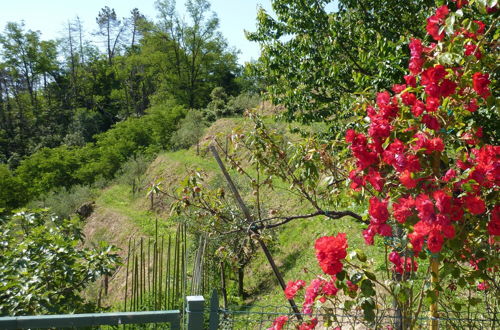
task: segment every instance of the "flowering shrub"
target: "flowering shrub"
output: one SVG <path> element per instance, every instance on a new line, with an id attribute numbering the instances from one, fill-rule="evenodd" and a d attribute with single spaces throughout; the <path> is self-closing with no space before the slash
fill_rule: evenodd
<path id="1" fill-rule="evenodd" d="M 316 256 L 324 275 L 312 280 L 307 287 L 304 281 L 289 282 L 285 293 L 288 299 L 293 298 L 302 287 L 306 287 L 302 313 L 311 314 L 316 301 L 323 303 L 342 289 L 345 295 L 354 299 L 351 305 L 343 301 L 344 306 L 362 307 L 366 319 L 373 320 L 375 305 L 375 283 L 388 296 L 392 296 L 405 317 L 414 317 L 421 313 L 423 304 L 436 305 L 438 295 L 455 291 L 457 282 L 461 287 L 476 283 L 478 290 L 486 291 L 498 287 L 495 277 L 499 262 L 500 205 L 498 199 L 500 180 L 500 146 L 483 143 L 483 132 L 475 113 L 495 108 L 492 84 L 497 48 L 494 39 L 497 6 L 496 2 L 456 0 L 440 7 L 427 20 L 426 30 L 432 42 L 411 38 L 409 45 L 410 53 L 409 74 L 404 77 L 404 83 L 394 85 L 391 91 L 377 93 L 375 103 L 365 105 L 366 119 L 346 132 L 345 139 L 353 156 L 353 169 L 349 172 L 350 188 L 362 194 L 370 194 L 368 210 L 369 224 L 362 234 L 366 243 L 372 245 L 379 236 L 388 250 L 387 259 L 393 266 L 393 281 L 389 283 L 379 281 L 369 270 L 364 255 L 357 253 L 358 265 L 353 258 L 347 258 L 347 240 L 345 234 L 321 237 L 315 242 Z M 416 300 L 412 289 L 417 280 L 415 274 L 422 265 L 429 270 L 426 276 L 432 275 L 432 286 L 420 284 L 421 290 Z M 319 321 L 312 319 L 299 326 L 300 330 L 314 328 Z M 478 12 L 482 12 L 491 24 L 475 19 Z M 438 279 L 449 281 L 448 292 L 444 291 Z M 273 329 L 280 329 L 284 322 L 280 319 Z M 447 261 L 439 270 L 442 261 Z"/>

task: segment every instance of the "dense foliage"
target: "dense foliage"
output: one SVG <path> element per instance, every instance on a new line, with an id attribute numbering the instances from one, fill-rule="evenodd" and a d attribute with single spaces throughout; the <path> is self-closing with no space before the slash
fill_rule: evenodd
<path id="1" fill-rule="evenodd" d="M 318 325 L 332 327 L 337 323 L 332 308 L 342 308 L 343 312 L 356 314 L 361 311 L 367 327 L 377 327 L 388 312 L 400 328 L 416 328 L 418 320 L 428 311 L 433 329 L 437 327 L 437 319 L 455 317 L 465 322 L 478 313 L 494 319 L 498 312 L 499 225 L 500 221 L 498 200 L 500 157 L 497 134 L 498 121 L 498 6 L 496 1 L 452 1 L 428 12 L 412 37 L 408 37 L 404 52 L 394 47 L 395 57 L 402 56 L 404 66 L 389 62 L 396 75 L 383 75 L 387 80 L 382 85 L 376 76 L 363 83 L 379 91 L 371 97 L 360 89 L 339 91 L 339 95 L 356 101 L 350 104 L 350 124 L 328 117 L 343 133 L 341 138 L 333 139 L 311 134 L 295 142 L 254 113 L 249 113 L 256 123 L 253 132 L 235 129 L 230 137 L 234 147 L 225 159 L 251 184 L 257 204 L 244 221 L 230 218 L 223 191 L 211 189 L 195 178 L 191 178 L 177 199 L 180 205 L 206 215 L 205 229 L 216 236 L 245 233 L 256 240 L 263 239 L 271 229 L 318 216 L 330 221 L 348 216 L 356 219 L 358 235 L 378 250 L 380 258 L 370 258 L 360 249 L 349 245 L 350 238 L 344 233 L 323 233 L 314 246 L 321 272 L 309 281 L 293 280 L 283 289 L 292 306 L 299 290 L 305 287 L 302 306 L 303 320 L 298 316 L 277 318 L 272 329 L 281 329 L 286 322 L 297 319 L 299 329 L 312 329 Z M 315 49 L 304 51 L 304 58 L 281 53 L 287 46 L 308 44 L 314 37 L 298 32 L 303 23 L 311 28 L 323 22 L 305 21 L 308 12 L 324 9 L 321 1 L 301 2 L 275 1 L 274 6 L 281 23 L 262 13 L 262 19 L 271 30 L 259 31 L 264 50 L 264 60 L 276 64 L 267 72 L 271 79 L 279 77 L 271 88 L 271 96 L 285 103 L 292 117 L 306 120 L 327 118 L 325 114 L 315 118 L 325 107 L 314 98 L 322 91 L 316 85 L 293 75 L 296 68 L 311 64 L 303 74 L 314 72 L 313 63 L 329 78 Z M 259 199 L 265 188 L 283 189 L 283 182 L 310 207 L 311 213 L 292 215 L 279 212 L 267 213 Z M 334 209 L 356 207 L 357 201 L 366 212 L 358 214 L 352 209 L 340 212 Z M 334 90 L 347 79 L 336 78 L 328 88 Z M 374 13 L 391 7 L 387 0 L 387 8 L 375 6 L 367 12 Z M 284 20 L 279 11 L 295 11 Z M 315 318 L 315 312 L 325 315 L 322 320 Z M 252 172 L 242 163 L 255 165 Z M 287 36 L 285 26 L 295 29 Z M 353 88 L 364 86 L 361 79 Z M 274 272 L 281 283 L 279 272 Z"/>
<path id="2" fill-rule="evenodd" d="M 0 168 L 0 182 L 2 186 L 2 193 L 0 197 L 0 208 L 11 209 L 22 206 L 28 201 L 54 189 L 62 187 L 69 188 L 78 184 L 90 185 L 99 179 L 110 180 L 130 157 L 141 154 L 153 154 L 160 150 L 167 149 L 174 146 L 171 138 L 180 120 L 184 117 L 186 112 L 183 107 L 172 104 L 165 104 L 149 108 L 145 115 L 139 118 L 133 117 L 118 123 L 109 130 L 96 136 L 96 143 L 87 143 L 84 147 L 62 145 L 54 148 L 43 148 L 21 161 L 18 167 L 13 171 L 3 164 Z"/>
<path id="3" fill-rule="evenodd" d="M 0 162 L 9 164 L 11 168 L 16 167 L 23 158 L 45 147 L 57 147 L 63 143 L 69 146 L 81 146 L 88 142 L 95 142 L 94 136 L 107 130 L 115 124 L 130 117 L 141 117 L 151 105 L 162 105 L 172 100 L 185 108 L 204 108 L 210 100 L 210 93 L 215 87 L 222 86 L 230 96 L 237 94 L 240 89 L 236 79 L 240 72 L 235 52 L 229 48 L 225 40 L 218 30 L 218 18 L 211 12 L 209 2 L 205 0 L 191 0 L 186 2 L 186 20 L 175 12 L 175 1 L 163 0 L 155 2 L 159 17 L 157 21 L 149 21 L 136 9 L 132 10 L 129 17 L 122 20 L 112 8 L 105 7 L 98 13 L 96 21 L 98 32 L 95 38 L 101 40 L 88 40 L 79 18 L 69 22 L 59 40 L 42 40 L 41 32 L 26 30 L 22 23 L 9 23 L 0 35 Z M 96 47 L 101 41 L 105 48 Z"/>
<path id="4" fill-rule="evenodd" d="M 497 79 L 497 4 L 478 1 L 473 3 L 461 2 L 441 6 L 427 19 L 426 30 L 433 40 L 427 43 L 418 38 L 412 38 L 409 44 L 410 53 L 409 70 L 402 83 L 392 85 L 392 92 L 384 91 L 377 94 L 375 103 L 369 102 L 361 107 L 366 113 L 366 120 L 358 120 L 354 129 L 347 130 L 345 138 L 352 155 L 348 189 L 368 199 L 368 227 L 361 232 L 368 245 L 377 244 L 376 237 L 382 238 L 378 245 L 385 249 L 385 260 L 393 274 L 385 276 L 374 271 L 378 265 L 371 263 L 361 251 L 348 249 L 346 234 L 320 237 L 315 244 L 316 256 L 323 273 L 307 284 L 303 281 L 290 281 L 285 291 L 286 298 L 291 299 L 305 286 L 302 313 L 311 314 L 314 307 L 344 306 L 345 310 L 362 309 L 366 320 L 375 324 L 382 310 L 389 307 L 383 302 L 388 296 L 392 299 L 400 318 L 399 328 L 414 328 L 418 319 L 426 308 L 430 308 L 430 317 L 437 318 L 446 315 L 457 315 L 475 309 L 493 317 L 498 313 L 498 285 L 500 209 L 498 201 L 500 158 L 500 146 L 488 144 L 483 138 L 485 132 L 475 112 L 496 113 L 495 91 L 490 88 Z M 299 329 L 313 329 L 318 323 L 318 319 L 311 317 Z M 281 329 L 289 318 L 281 317 L 274 322 L 273 329 Z M 432 329 L 437 329 L 438 320 L 430 321 Z M 465 303 L 453 297 L 469 296 Z M 325 322 L 335 323 L 334 318 Z"/>
<path id="5" fill-rule="evenodd" d="M 434 0 L 402 1 L 385 0 L 351 1 L 313 0 L 301 1 L 277 0 L 272 3 L 275 15 L 261 10 L 258 15 L 258 30 L 249 34 L 249 39 L 260 43 L 262 50 L 260 70 L 265 79 L 271 100 L 286 107 L 286 117 L 306 122 L 332 120 L 330 124 L 341 128 L 345 123 L 338 119 L 349 116 L 351 105 L 359 95 L 369 94 L 379 89 L 391 87 L 393 81 L 402 79 L 408 59 L 408 52 L 401 51 L 409 36 L 423 37 L 421 26 L 430 9 L 434 4 Z"/>
<path id="6" fill-rule="evenodd" d="M 111 246 L 103 246 L 95 248 L 85 248 L 81 247 L 83 236 L 77 221 L 60 219 L 45 211 L 37 211 L 29 212 L 24 211 L 11 215 L 0 217 L 0 315 L 22 315 L 88 312 L 95 310 L 95 306 L 86 302 L 80 292 L 102 275 L 110 275 L 116 268 L 118 259 Z"/>

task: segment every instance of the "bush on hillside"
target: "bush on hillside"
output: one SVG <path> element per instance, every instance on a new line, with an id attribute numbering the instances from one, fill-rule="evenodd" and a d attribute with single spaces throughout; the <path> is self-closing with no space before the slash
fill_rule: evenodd
<path id="1" fill-rule="evenodd" d="M 186 149 L 198 143 L 200 139 L 203 135 L 204 130 L 208 125 L 204 118 L 203 113 L 195 110 L 190 110 L 187 114 L 185 118 L 180 121 L 179 128 L 172 136 L 171 143 L 175 148 L 180 149 L 184 148 Z"/>
<path id="2" fill-rule="evenodd" d="M 12 215 L 0 217 L 0 316 L 11 315 L 56 314 L 91 312 L 97 310 L 94 305 L 85 301 L 81 294 L 82 290 L 103 275 L 111 275 L 118 265 L 118 257 L 111 246 L 102 245 L 98 248 L 80 248 L 83 236 L 77 220 L 65 220 L 43 211 L 24 211 Z"/>

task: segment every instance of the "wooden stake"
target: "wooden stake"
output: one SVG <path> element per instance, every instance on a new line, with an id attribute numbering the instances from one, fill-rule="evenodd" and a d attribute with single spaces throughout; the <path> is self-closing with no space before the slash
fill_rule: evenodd
<path id="1" fill-rule="evenodd" d="M 245 217 L 246 221 L 249 225 L 252 224 L 253 220 L 249 210 L 246 206 L 229 174 L 226 169 L 220 158 L 216 149 L 213 145 L 209 147 L 221 170 L 237 202 L 239 206 Z M 250 233 L 255 234 L 258 242 L 264 252 L 269 263 L 283 291 L 285 290 L 286 286 L 285 282 L 267 246 L 263 240 L 262 240 L 258 231 L 250 228 Z M 302 318 L 299 310 L 293 299 L 288 299 L 289 302 L 298 320 L 302 322 Z"/>
<path id="2" fill-rule="evenodd" d="M 437 303 L 438 297 L 438 293 L 436 289 L 436 301 L 430 305 L 430 318 L 431 318 L 429 330 L 438 330 L 438 301 Z M 433 286 L 438 284 L 439 280 L 439 275 L 438 277 L 439 269 L 439 261 L 438 257 L 432 257 L 431 260 L 431 282 Z"/>

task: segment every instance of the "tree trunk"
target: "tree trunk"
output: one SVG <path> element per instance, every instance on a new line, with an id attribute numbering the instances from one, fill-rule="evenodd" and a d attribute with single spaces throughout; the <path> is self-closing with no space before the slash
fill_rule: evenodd
<path id="1" fill-rule="evenodd" d="M 239 267 L 238 270 L 238 295 L 242 298 L 244 298 L 244 267 Z"/>

